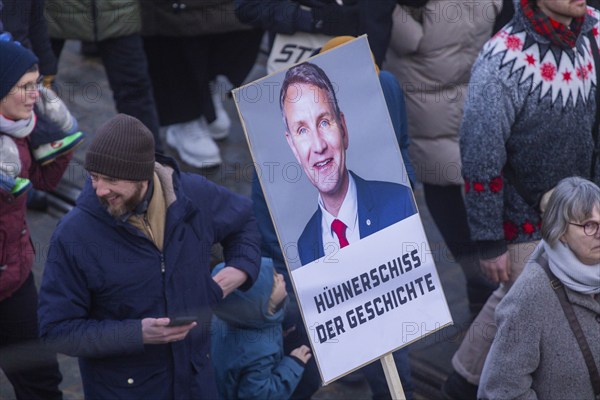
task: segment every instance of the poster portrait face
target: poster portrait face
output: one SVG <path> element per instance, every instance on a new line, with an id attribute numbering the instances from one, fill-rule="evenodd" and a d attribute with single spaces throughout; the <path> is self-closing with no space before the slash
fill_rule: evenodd
<path id="1" fill-rule="evenodd" d="M 345 163 L 345 156 L 348 145 L 348 139 L 347 130 L 343 113 L 337 115 L 326 90 L 313 85 L 303 84 L 295 84 L 288 87 L 283 102 L 283 113 L 286 124 L 286 139 L 296 159 L 300 163 L 305 174 L 322 196 L 333 197 L 344 195 L 348 185 L 348 174 Z"/>

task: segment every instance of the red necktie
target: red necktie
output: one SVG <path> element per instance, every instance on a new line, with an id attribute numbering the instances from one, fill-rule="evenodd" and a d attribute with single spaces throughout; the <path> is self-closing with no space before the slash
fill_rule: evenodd
<path id="1" fill-rule="evenodd" d="M 335 219 L 332 223 L 332 229 L 338 238 L 339 240 L 340 248 L 343 248 L 349 244 L 345 234 L 347 226 L 341 221 L 339 219 Z"/>

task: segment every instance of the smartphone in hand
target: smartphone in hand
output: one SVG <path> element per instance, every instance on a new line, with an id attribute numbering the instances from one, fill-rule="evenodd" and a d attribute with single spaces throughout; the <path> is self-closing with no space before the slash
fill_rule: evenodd
<path id="1" fill-rule="evenodd" d="M 170 318 L 170 323 L 166 326 L 172 327 L 177 326 L 188 325 L 194 322 L 197 322 L 197 317 L 193 316 L 178 316 L 180 317 L 176 317 Z"/>

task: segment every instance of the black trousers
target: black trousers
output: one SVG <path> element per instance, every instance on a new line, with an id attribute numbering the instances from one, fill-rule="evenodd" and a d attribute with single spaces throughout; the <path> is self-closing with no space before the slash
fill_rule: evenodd
<path id="1" fill-rule="evenodd" d="M 484 277 L 479 266 L 479 259 L 474 244 L 471 240 L 466 211 L 462 194 L 462 187 L 458 185 L 441 186 L 423 183 L 425 200 L 432 217 L 455 261 L 460 264 L 467 282 L 467 293 L 471 311 L 477 313 L 497 286 Z"/>
<path id="2" fill-rule="evenodd" d="M 62 393 L 58 388 L 62 378 L 55 353 L 43 346 L 38 339 L 37 305 L 38 299 L 33 276 L 31 274 L 21 288 L 10 297 L 0 302 L 0 366 L 13 386 L 17 400 L 59 400 L 63 398 Z"/>
<path id="3" fill-rule="evenodd" d="M 217 75 L 225 75 L 235 87 L 241 85 L 255 63 L 263 33 L 256 29 L 187 37 L 176 37 L 156 36 L 144 37 L 144 46 L 148 59 L 149 67 L 161 125 L 165 126 L 177 123 L 189 122 L 202 116 L 210 123 L 216 119 L 209 84 Z"/>
<path id="4" fill-rule="evenodd" d="M 140 120 L 153 134 L 157 152 L 162 152 L 162 146 L 159 134 L 159 124 L 153 90 L 148 70 L 148 64 L 140 34 L 134 34 L 100 41 L 95 43 L 101 57 L 113 95 L 116 108 L 118 112 L 130 115 Z M 65 42 L 61 39 L 51 39 L 52 47 L 57 57 L 59 57 Z M 88 81 L 81 84 L 88 84 Z"/>

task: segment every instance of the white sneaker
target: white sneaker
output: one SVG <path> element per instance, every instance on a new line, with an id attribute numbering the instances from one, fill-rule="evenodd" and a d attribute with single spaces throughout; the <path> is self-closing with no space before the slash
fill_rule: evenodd
<path id="1" fill-rule="evenodd" d="M 219 148 L 211 137 L 205 122 L 201 119 L 197 119 L 192 121 L 184 123 L 170 125 L 166 131 L 166 141 L 168 145 L 176 149 L 182 161 L 193 167 L 200 168 L 208 168 L 217 166 L 222 163 Z"/>
<path id="2" fill-rule="evenodd" d="M 183 151 L 186 147 L 190 145 L 192 141 L 192 139 L 188 132 L 191 129 L 193 129 L 194 121 L 187 122 L 168 125 L 166 129 L 166 140 L 167 144 L 179 152 Z"/>
<path id="3" fill-rule="evenodd" d="M 215 81 L 210 82 L 211 95 L 216 115 L 216 119 L 211 123 L 206 125 L 212 138 L 216 140 L 220 140 L 224 139 L 228 136 L 231 125 L 231 121 L 226 111 L 223 106 L 223 101 L 222 94 L 226 92 L 226 82 L 222 79 L 217 78 Z"/>

